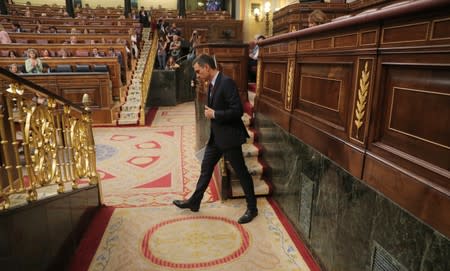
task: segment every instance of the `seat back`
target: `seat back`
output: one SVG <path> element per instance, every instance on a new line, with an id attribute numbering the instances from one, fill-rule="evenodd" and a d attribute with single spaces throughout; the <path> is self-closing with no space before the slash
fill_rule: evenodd
<path id="1" fill-rule="evenodd" d="M 105 64 L 94 64 L 93 67 L 93 71 L 96 72 L 109 72 L 108 66 Z"/>
<path id="2" fill-rule="evenodd" d="M 55 71 L 56 72 L 72 72 L 71 66 L 68 64 L 60 64 L 56 66 Z"/>
<path id="3" fill-rule="evenodd" d="M 87 64 L 77 64 L 75 67 L 75 71 L 78 72 L 90 72 L 90 66 Z"/>

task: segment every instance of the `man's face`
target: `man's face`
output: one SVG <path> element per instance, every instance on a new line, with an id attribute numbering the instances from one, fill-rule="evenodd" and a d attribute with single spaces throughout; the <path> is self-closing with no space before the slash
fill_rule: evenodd
<path id="1" fill-rule="evenodd" d="M 208 65 L 204 65 L 204 67 L 202 67 L 196 63 L 195 63 L 193 67 L 197 77 L 198 78 L 202 80 L 209 80 L 209 71 L 210 67 Z"/>

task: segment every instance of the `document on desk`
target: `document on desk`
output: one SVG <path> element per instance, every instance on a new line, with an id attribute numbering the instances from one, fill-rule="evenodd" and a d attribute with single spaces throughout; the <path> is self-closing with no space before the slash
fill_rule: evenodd
<path id="1" fill-rule="evenodd" d="M 200 162 L 202 162 L 205 152 L 205 150 L 206 146 L 203 147 L 195 153 L 195 155 L 196 159 Z"/>

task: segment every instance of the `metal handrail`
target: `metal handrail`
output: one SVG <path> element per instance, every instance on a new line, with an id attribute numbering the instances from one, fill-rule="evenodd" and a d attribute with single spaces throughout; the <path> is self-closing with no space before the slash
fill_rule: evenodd
<path id="1" fill-rule="evenodd" d="M 98 184 L 99 178 L 96 169 L 96 162 L 95 145 L 92 130 L 92 120 L 89 108 L 90 100 L 86 93 L 83 97 L 84 108 L 79 107 L 70 101 L 56 95 L 45 89 L 6 70 L 0 68 L 0 98 L 0 210 L 4 210 L 38 200 L 47 196 L 60 193 L 79 188 L 83 178 L 87 178 L 89 184 Z"/>

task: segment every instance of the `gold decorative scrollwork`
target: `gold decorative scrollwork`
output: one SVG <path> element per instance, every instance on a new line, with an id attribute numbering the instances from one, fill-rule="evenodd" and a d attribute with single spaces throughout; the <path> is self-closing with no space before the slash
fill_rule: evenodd
<path id="1" fill-rule="evenodd" d="M 30 151 L 33 179 L 36 178 L 36 182 L 41 185 L 44 185 L 52 183 L 58 178 L 57 163 L 56 157 L 57 155 L 57 134 L 55 122 L 52 111 L 52 108 L 39 105 L 37 106 L 33 106 L 29 109 L 27 109 L 27 113 L 25 129 L 25 135 L 26 145 Z"/>
<path id="2" fill-rule="evenodd" d="M 88 132 L 84 121 L 77 120 L 72 123 L 71 129 L 71 140 L 72 140 L 71 144 L 75 165 L 75 178 L 83 177 L 87 175 L 87 170 L 89 166 L 89 159 Z"/>
<path id="3" fill-rule="evenodd" d="M 294 64 L 295 64 L 294 60 L 290 59 L 288 63 L 288 70 L 287 85 L 287 89 L 285 103 L 285 109 L 289 111 L 291 110 L 292 106 L 293 85 L 294 81 Z"/>
<path id="4" fill-rule="evenodd" d="M 364 70 L 361 71 L 361 75 L 359 81 L 358 97 L 356 103 L 355 115 L 355 119 L 354 122 L 357 129 L 356 132 L 356 138 L 360 137 L 359 136 L 359 130 L 362 126 L 364 124 L 364 120 L 363 119 L 365 115 L 365 112 L 367 103 L 369 84 L 370 72 L 368 68 L 368 61 L 365 62 Z"/>

